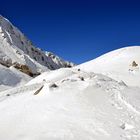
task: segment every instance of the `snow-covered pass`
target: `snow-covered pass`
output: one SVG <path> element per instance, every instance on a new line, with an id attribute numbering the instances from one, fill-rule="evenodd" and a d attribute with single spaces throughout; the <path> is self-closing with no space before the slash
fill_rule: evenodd
<path id="1" fill-rule="evenodd" d="M 51 53 L 46 56 L 46 54 L 37 49 L 37 50 L 31 45 L 26 45 L 29 43 L 21 33 L 4 18 L 0 16 L 0 25 L 1 29 L 0 34 L 0 56 L 1 60 L 0 71 L 0 91 L 0 140 L 140 140 L 140 72 L 139 68 L 140 62 L 140 47 L 129 47 L 113 51 L 91 61 L 72 68 L 61 68 L 53 71 L 45 71 L 48 69 L 52 66 L 58 66 L 58 62 L 56 65 L 53 59 L 55 57 Z M 33 73 L 37 72 L 43 73 L 34 78 L 27 75 L 27 70 L 32 70 Z M 50 67 L 46 67 L 44 61 L 50 62 L 51 59 Z M 43 59 L 37 55 L 38 53 L 46 59 Z M 16 38 L 21 38 L 22 43 Z M 13 62 L 21 62 L 18 64 Z M 33 48 L 33 53 L 31 48 Z M 24 73 L 22 68 L 24 68 Z"/>

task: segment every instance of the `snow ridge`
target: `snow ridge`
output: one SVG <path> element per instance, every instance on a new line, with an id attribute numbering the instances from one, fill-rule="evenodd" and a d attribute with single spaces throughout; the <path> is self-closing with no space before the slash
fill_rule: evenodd
<path id="1" fill-rule="evenodd" d="M 123 82 L 119 82 L 113 79 L 101 74 L 97 74 L 92 72 L 86 72 L 75 68 L 67 69 L 66 68 L 48 72 L 46 72 L 30 81 L 29 83 L 23 86 L 2 92 L 0 98 L 0 110 L 1 114 L 0 125 L 0 137 L 4 140 L 11 138 L 12 140 L 23 139 L 34 139 L 38 140 L 43 139 L 48 139 L 52 140 L 57 139 L 65 140 L 66 139 L 72 140 L 83 139 L 89 140 L 96 139 L 100 140 L 104 139 L 109 140 L 115 139 L 113 140 L 139 140 L 140 134 L 140 122 L 139 115 L 140 109 L 138 110 L 140 103 L 135 100 L 135 95 L 140 92 L 140 88 L 134 89 L 129 87 Z M 8 128 L 12 133 L 6 133 Z M 20 129 L 16 129 L 22 126 L 22 132 Z M 35 95 L 35 94 L 38 89 L 39 93 Z M 133 93 L 130 91 L 133 90 Z M 18 104 L 18 106 L 14 105 Z"/>

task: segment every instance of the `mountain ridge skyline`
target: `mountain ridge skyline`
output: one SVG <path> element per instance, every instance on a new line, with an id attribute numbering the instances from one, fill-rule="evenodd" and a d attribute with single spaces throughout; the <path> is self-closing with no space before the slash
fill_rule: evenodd
<path id="1" fill-rule="evenodd" d="M 17 0 L 9 1 L 2 1 L 0 8 L 0 13 L 11 21 L 20 29 L 39 47 L 57 54 L 63 58 L 79 64 L 86 61 L 90 60 L 107 52 L 120 48 L 127 46 L 140 46 L 140 32 L 139 28 L 140 22 L 139 18 L 140 14 L 138 4 L 139 6 L 140 2 L 135 0 L 133 1 L 126 1 L 128 2 L 118 0 L 113 1 L 109 0 L 105 1 L 101 0 L 101 1 L 94 0 L 94 1 L 89 0 L 85 1 L 66 1 L 62 0 L 58 1 L 55 0 L 51 1 L 38 1 L 34 2 L 30 1 L 24 1 L 18 2 Z"/>

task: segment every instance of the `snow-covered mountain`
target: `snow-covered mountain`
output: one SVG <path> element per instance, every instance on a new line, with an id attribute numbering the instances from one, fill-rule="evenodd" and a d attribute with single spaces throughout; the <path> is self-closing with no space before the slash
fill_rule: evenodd
<path id="1" fill-rule="evenodd" d="M 140 47 L 128 47 L 113 51 L 91 61 L 72 68 L 63 68 L 52 71 L 47 71 L 32 79 L 28 75 L 16 70 L 22 67 L 25 71 L 28 67 L 35 72 L 46 70 L 46 67 L 43 60 L 37 55 L 37 56 L 29 48 L 34 48 L 36 50 L 31 44 L 29 45 L 27 39 L 14 27 L 14 32 L 22 36 L 23 46 L 16 47 L 16 41 L 13 41 L 15 35 L 8 37 L 5 37 L 0 39 L 2 43 L 1 50 L 0 83 L 5 86 L 0 86 L 1 91 L 0 94 L 0 139 L 3 140 L 140 140 L 140 72 L 139 68 L 140 62 Z M 37 49 L 41 54 L 49 60 L 53 61 L 57 66 L 64 65 L 63 60 L 51 53 L 44 53 Z M 5 32 L 7 36 L 9 36 L 6 30 L 2 30 L 1 35 Z M 2 91 L 2 90 L 13 85 L 15 87 Z M 26 47 L 27 43 L 29 46 L 28 49 Z M 36 56 L 36 60 L 32 58 Z M 4 19 L 5 22 L 9 22 Z M 18 61 L 21 64 L 17 64 Z M 12 54 L 8 53 L 11 51 Z"/>
<path id="2" fill-rule="evenodd" d="M 27 74 L 31 76 L 38 74 L 47 70 L 54 70 L 63 67 L 70 67 L 74 64 L 63 60 L 57 56 L 49 52 L 45 52 L 40 50 L 40 49 L 35 47 L 30 40 L 27 39 L 24 34 L 19 31 L 16 27 L 12 25 L 12 23 L 0 15 L 0 63 L 8 67 L 13 65 L 15 68 L 19 69 Z"/>
<path id="3" fill-rule="evenodd" d="M 140 88 L 140 46 L 134 46 L 130 47 L 127 47 L 112 51 L 97 58 L 93 60 L 80 65 L 81 66 L 76 66 L 81 69 L 88 72 L 92 72 L 101 73 L 110 77 L 118 81 L 123 81 L 127 84 L 131 86 L 139 86 Z"/>

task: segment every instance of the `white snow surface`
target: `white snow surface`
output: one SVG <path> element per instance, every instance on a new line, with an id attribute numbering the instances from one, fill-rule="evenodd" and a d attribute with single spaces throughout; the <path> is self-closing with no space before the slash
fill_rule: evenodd
<path id="1" fill-rule="evenodd" d="M 25 74 L 19 71 L 13 67 L 12 66 L 9 68 L 6 67 L 2 65 L 0 65 L 0 91 L 5 90 L 9 88 L 11 88 L 17 86 L 22 85 L 26 83 L 32 79 L 32 78 Z"/>
<path id="2" fill-rule="evenodd" d="M 43 73 L 43 74 L 35 78 L 25 85 L 14 88 L 6 91 L 0 92 L 0 139 L 3 140 L 140 140 L 140 87 L 131 87 L 127 86 L 124 82 L 118 82 L 104 75 L 91 72 L 80 71 L 76 68 L 68 69 L 64 68 L 57 70 Z M 35 96 L 34 93 L 43 86 L 42 90 Z M 52 86 L 54 82 L 58 86 Z"/>
<path id="3" fill-rule="evenodd" d="M 101 73 L 110 77 L 118 81 L 123 81 L 127 84 L 131 86 L 139 86 L 140 88 L 140 46 L 134 46 L 130 47 L 127 47 L 112 51 L 95 59 L 80 65 L 76 67 L 80 68 L 85 71 L 90 72 Z M 132 62 L 134 61 L 139 65 L 136 67 L 132 67 Z"/>

